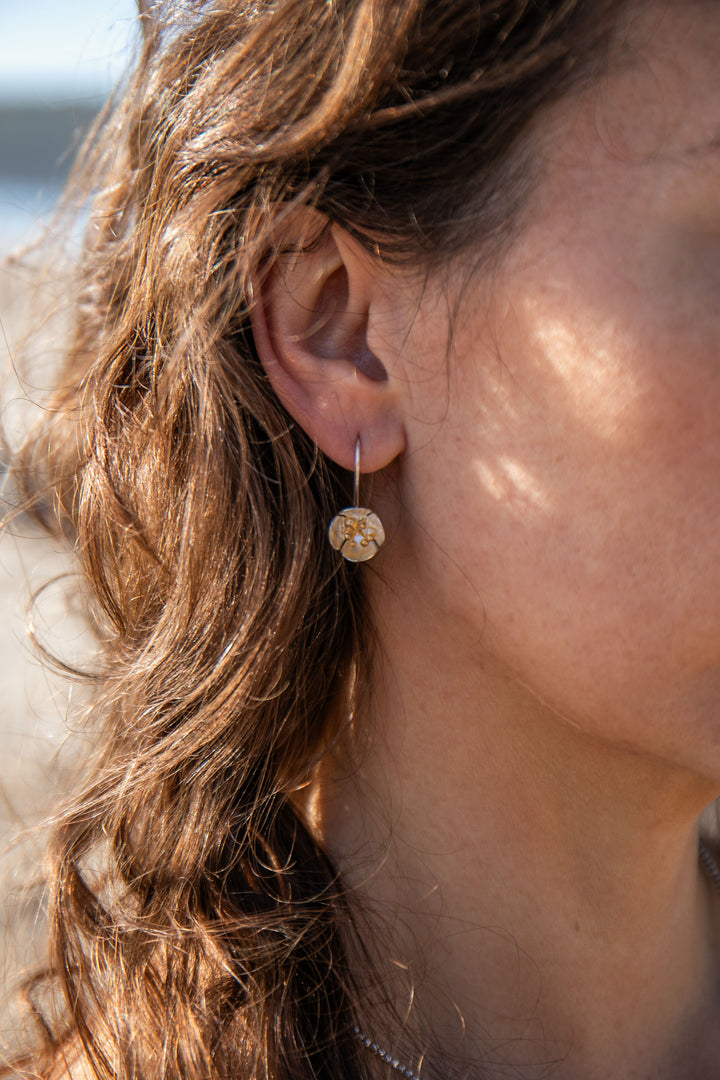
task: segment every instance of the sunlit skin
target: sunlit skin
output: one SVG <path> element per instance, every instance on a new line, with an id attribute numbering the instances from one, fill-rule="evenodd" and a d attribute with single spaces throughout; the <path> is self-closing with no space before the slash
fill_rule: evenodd
<path id="1" fill-rule="evenodd" d="M 489 1057 L 491 1078 L 504 1060 L 529 1067 L 520 1075 L 579 1080 L 708 1079 L 720 1069 L 720 966 L 717 899 L 697 867 L 697 817 L 720 789 L 720 9 L 713 3 L 653 4 L 632 23 L 605 79 L 554 106 L 537 133 L 543 168 L 516 240 L 498 268 L 467 275 L 470 255 L 420 284 L 406 272 L 382 270 L 337 228 L 323 248 L 277 277 L 258 336 L 268 372 L 283 399 L 325 452 L 349 468 L 359 432 L 365 469 L 377 473 L 365 500 L 385 521 L 388 541 L 367 575 L 380 655 L 363 721 L 373 740 L 356 771 L 327 765 L 314 793 L 313 819 L 348 880 L 378 905 L 395 936 L 377 950 L 406 969 L 393 983 L 399 1006 L 414 985 L 418 1032 L 433 1030 L 437 1044 L 429 1061 L 443 1075 L 442 1055 L 459 1047 L 462 1013 L 468 1060 Z M 360 329 L 389 376 L 382 382 L 366 380 L 349 359 Z M 329 311 L 320 333 L 311 315 Z"/>

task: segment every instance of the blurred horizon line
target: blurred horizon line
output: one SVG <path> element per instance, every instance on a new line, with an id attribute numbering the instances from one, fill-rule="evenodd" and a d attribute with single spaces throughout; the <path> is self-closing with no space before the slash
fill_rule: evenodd
<path id="1" fill-rule="evenodd" d="M 25 107 L 48 107 L 89 106 L 99 109 L 110 95 L 113 89 L 111 85 L 101 84 L 94 80 L 89 80 L 85 83 L 80 84 L 60 78 L 41 82 L 35 81 L 25 84 L 0 78 L 0 111 L 10 108 Z"/>

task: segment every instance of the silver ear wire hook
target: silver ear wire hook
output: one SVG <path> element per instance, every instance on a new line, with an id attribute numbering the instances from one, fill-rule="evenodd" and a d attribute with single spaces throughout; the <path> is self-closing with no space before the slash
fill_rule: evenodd
<path id="1" fill-rule="evenodd" d="M 359 506 L 359 490 L 360 468 L 360 438 L 358 434 L 356 439 L 355 450 L 354 484 L 354 491 L 353 502 L 354 506 Z"/>
<path id="2" fill-rule="evenodd" d="M 355 447 L 354 485 L 354 505 L 341 510 L 333 519 L 329 526 L 328 535 L 331 545 L 342 554 L 346 560 L 356 562 L 372 559 L 384 542 L 385 536 L 382 524 L 377 514 L 359 505 L 360 462 L 361 452 L 360 435 L 357 435 Z"/>

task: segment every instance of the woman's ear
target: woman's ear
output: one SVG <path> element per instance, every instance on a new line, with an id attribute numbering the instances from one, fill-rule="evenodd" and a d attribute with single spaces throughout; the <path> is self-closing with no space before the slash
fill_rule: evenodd
<path id="1" fill-rule="evenodd" d="M 374 259 L 340 227 L 328 224 L 316 211 L 307 211 L 296 225 L 296 236 L 284 236 L 284 247 L 293 253 L 277 255 L 256 292 L 251 318 L 256 347 L 270 382 L 287 410 L 327 456 L 347 469 L 353 469 L 356 439 L 362 440 L 362 470 L 370 473 L 386 466 L 404 450 L 405 438 L 390 353 L 381 357 L 372 352 L 368 344 L 369 330 L 382 289 Z"/>

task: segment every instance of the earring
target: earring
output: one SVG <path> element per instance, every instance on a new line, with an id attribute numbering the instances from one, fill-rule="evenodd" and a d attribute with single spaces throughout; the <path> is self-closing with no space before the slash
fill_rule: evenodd
<path id="1" fill-rule="evenodd" d="M 362 562 L 373 558 L 385 540 L 385 533 L 379 517 L 369 509 L 359 507 L 360 448 L 360 439 L 358 435 L 355 450 L 354 494 L 354 505 L 342 510 L 333 518 L 328 531 L 329 540 L 333 548 L 339 551 L 346 560 L 354 562 Z"/>

